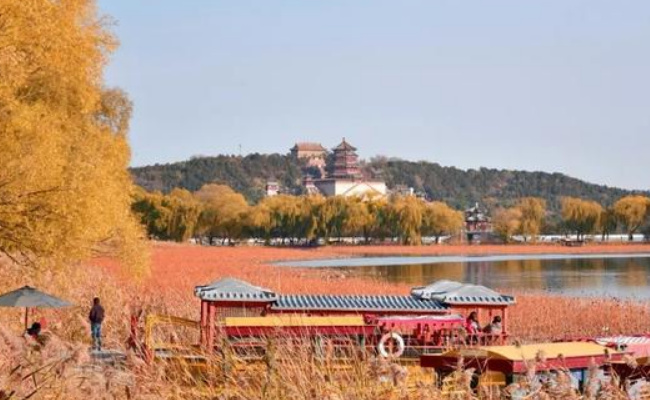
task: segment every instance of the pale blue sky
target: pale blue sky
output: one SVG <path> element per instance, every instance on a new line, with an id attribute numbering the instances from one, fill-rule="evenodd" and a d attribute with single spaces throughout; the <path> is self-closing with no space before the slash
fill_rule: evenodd
<path id="1" fill-rule="evenodd" d="M 183 160 L 196 155 L 243 152 L 285 152 L 297 141 L 318 141 L 331 148 L 344 136 L 366 157 L 379 154 L 469 168 L 486 167 L 563 172 L 588 181 L 627 188 L 650 189 L 650 1 L 548 0 L 473 1 L 296 0 L 223 1 L 99 0 L 100 9 L 118 21 L 115 30 L 122 43 L 107 70 L 108 83 L 125 88 L 136 105 L 131 130 L 134 166 Z"/>

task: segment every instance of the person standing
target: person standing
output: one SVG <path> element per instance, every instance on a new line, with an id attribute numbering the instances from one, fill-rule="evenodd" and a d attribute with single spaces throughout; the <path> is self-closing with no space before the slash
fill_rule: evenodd
<path id="1" fill-rule="evenodd" d="M 91 325 L 91 336 L 93 343 L 93 349 L 97 350 L 101 350 L 102 343 L 101 340 L 101 326 L 105 315 L 104 308 L 101 306 L 99 297 L 95 297 L 93 300 L 93 305 L 90 311 L 89 318 Z"/>

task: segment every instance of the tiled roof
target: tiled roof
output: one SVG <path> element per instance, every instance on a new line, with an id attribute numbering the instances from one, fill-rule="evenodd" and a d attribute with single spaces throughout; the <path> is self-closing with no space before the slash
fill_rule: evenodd
<path id="1" fill-rule="evenodd" d="M 353 146 L 351 145 L 343 138 L 342 142 L 333 149 L 335 151 L 339 150 L 352 151 L 356 151 L 357 149 Z"/>
<path id="2" fill-rule="evenodd" d="M 204 286 L 199 286 L 195 288 L 195 295 L 203 300 L 222 301 L 255 301 L 272 302 L 277 299 L 277 295 L 271 290 L 253 285 L 249 283 L 233 278 L 225 278 Z"/>
<path id="3" fill-rule="evenodd" d="M 326 151 L 326 150 L 320 143 L 310 142 L 299 142 L 297 143 L 296 143 L 293 149 L 295 149 L 299 151 Z"/>
<path id="4" fill-rule="evenodd" d="M 464 305 L 462 304 L 473 305 L 477 304 L 486 305 L 510 305 L 515 304 L 515 300 L 513 296 L 501 295 L 492 297 L 480 296 L 464 296 L 460 295 L 458 296 L 446 296 L 440 299 L 444 303 L 452 306 L 457 305 Z"/>
<path id="5" fill-rule="evenodd" d="M 460 282 L 448 280 L 439 280 L 427 286 L 419 287 L 412 288 L 411 293 L 414 296 L 423 299 L 431 299 L 435 295 L 457 289 L 465 284 Z"/>
<path id="6" fill-rule="evenodd" d="M 508 305 L 516 303 L 514 297 L 501 294 L 484 286 L 478 285 L 465 284 L 453 281 L 442 280 L 425 287 L 414 288 L 411 293 L 413 296 L 424 299 L 436 299 L 443 303 L 450 305 L 478 304 L 487 305 Z"/>
<path id="7" fill-rule="evenodd" d="M 415 311 L 430 312 L 443 311 L 455 305 L 508 305 L 516 303 L 514 297 L 501 294 L 487 287 L 446 280 L 439 281 L 425 287 L 412 288 L 411 296 L 327 295 L 279 295 L 268 289 L 256 286 L 234 278 L 226 278 L 208 285 L 195 287 L 195 295 L 203 300 L 224 302 L 269 302 L 273 310 L 300 310 L 304 311 L 317 310 L 333 310 L 381 312 Z"/>
<path id="8" fill-rule="evenodd" d="M 331 310 L 364 311 L 386 312 L 405 311 L 416 311 L 433 312 L 446 310 L 449 307 L 436 300 L 420 300 L 410 296 L 362 296 L 350 295 L 346 296 L 326 295 L 280 295 L 277 300 L 271 307 L 274 310 L 320 310 L 318 311 Z"/>

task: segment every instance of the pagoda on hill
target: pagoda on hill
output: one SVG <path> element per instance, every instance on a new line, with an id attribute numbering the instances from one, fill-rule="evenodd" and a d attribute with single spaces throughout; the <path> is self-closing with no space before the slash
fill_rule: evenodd
<path id="1" fill-rule="evenodd" d="M 343 138 L 342 142 L 339 145 L 332 149 L 334 154 L 334 169 L 332 177 L 336 179 L 360 179 L 362 175 L 359 168 L 358 161 L 358 156 L 356 152 L 357 149 L 351 145 Z"/>
<path id="2" fill-rule="evenodd" d="M 332 149 L 333 153 L 333 163 L 330 175 L 323 179 L 314 180 L 313 185 L 320 193 L 326 196 L 385 196 L 387 191 L 385 182 L 376 180 L 369 180 L 365 179 L 359 166 L 358 156 L 356 152 L 356 148 L 350 144 L 343 138 L 342 142 L 337 146 Z"/>

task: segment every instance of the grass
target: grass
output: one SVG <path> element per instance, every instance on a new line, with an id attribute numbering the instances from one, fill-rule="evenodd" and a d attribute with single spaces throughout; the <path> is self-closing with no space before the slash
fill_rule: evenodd
<path id="1" fill-rule="evenodd" d="M 197 381 L 182 370 L 170 375 L 160 367 L 147 367 L 136 357 L 130 357 L 126 371 L 88 369 L 85 357 L 89 339 L 87 313 L 93 296 L 100 296 L 107 311 L 104 333 L 107 347 L 123 348 L 127 337 L 129 316 L 138 310 L 175 315 L 195 319 L 199 318 L 199 302 L 193 295 L 194 286 L 211 282 L 225 276 L 238 277 L 283 293 L 406 294 L 410 288 L 406 285 L 348 276 L 335 271 L 279 268 L 268 264 L 276 260 L 341 257 L 359 254 L 471 254 L 569 252 L 634 252 L 650 251 L 650 246 L 634 245 L 611 245 L 577 248 L 559 248 L 550 246 L 437 246 L 408 248 L 398 247 L 332 247 L 307 250 L 267 248 L 210 248 L 171 244 L 154 244 L 151 274 L 143 282 L 135 282 L 121 272 L 117 263 L 110 259 L 97 259 L 86 265 L 73 266 L 57 274 L 49 273 L 26 278 L 23 273 L 1 259 L 3 276 L 0 286 L 2 292 L 29 284 L 69 300 L 78 305 L 70 309 L 45 311 L 33 317 L 46 316 L 53 339 L 45 352 L 34 351 L 17 335 L 22 329 L 22 310 L 0 309 L 0 400 L 26 398 L 36 390 L 32 398 L 123 398 L 127 399 L 182 398 L 241 399 L 344 399 L 451 398 L 425 378 L 420 379 L 417 369 L 407 371 L 409 385 L 396 378 L 405 374 L 401 367 L 354 360 L 345 370 L 335 371 L 309 358 L 300 347 L 277 350 L 290 353 L 277 357 L 291 362 L 279 362 L 271 372 L 245 368 L 229 374 L 215 372 L 213 380 Z M 647 304 L 613 299 L 574 299 L 543 294 L 515 293 L 518 301 L 510 310 L 510 333 L 516 341 L 529 342 L 561 337 L 590 336 L 605 334 L 632 334 L 650 332 L 650 310 Z M 463 393 L 460 398 L 473 398 L 463 387 L 467 382 L 460 370 L 454 388 Z M 568 392 L 561 391 L 541 398 L 566 398 Z M 378 370 L 390 371 L 383 375 Z"/>

